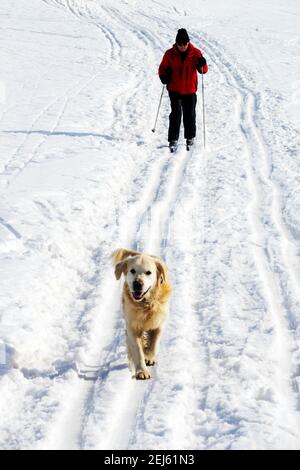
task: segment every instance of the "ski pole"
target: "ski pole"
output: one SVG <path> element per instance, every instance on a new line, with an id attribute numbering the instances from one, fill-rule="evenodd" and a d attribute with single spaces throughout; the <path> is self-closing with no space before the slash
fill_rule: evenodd
<path id="1" fill-rule="evenodd" d="M 204 93 L 204 89 L 203 66 L 202 69 L 202 98 L 203 116 L 203 138 L 204 150 L 206 146 L 206 141 L 205 124 L 205 104 Z"/>
<path id="2" fill-rule="evenodd" d="M 157 121 L 158 117 L 161 104 L 162 100 L 163 93 L 165 88 L 165 86 L 164 84 L 162 90 L 161 94 L 158 108 L 157 112 L 154 126 L 152 130 L 153 134 L 155 132 L 156 128 Z"/>

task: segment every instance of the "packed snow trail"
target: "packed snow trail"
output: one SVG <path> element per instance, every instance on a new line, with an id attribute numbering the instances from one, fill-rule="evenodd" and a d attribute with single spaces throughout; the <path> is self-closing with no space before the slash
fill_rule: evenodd
<path id="1" fill-rule="evenodd" d="M 0 117 L 1 135 L 0 180 L 1 336 L 7 358 L 0 371 L 0 449 L 251 449 L 300 448 L 299 339 L 300 335 L 299 282 L 299 160 L 295 116 L 277 106 L 286 91 L 273 85 L 276 68 L 267 62 L 265 44 L 278 48 L 278 26 L 293 39 L 297 25 L 293 1 L 288 2 L 284 13 L 278 1 L 270 5 L 256 1 L 246 8 L 237 0 L 225 9 L 221 2 L 165 2 L 73 0 L 5 0 L 1 6 L 5 44 L 2 63 L 7 63 L 3 78 L 7 91 Z M 121 304 L 121 284 L 115 281 L 109 255 L 120 245 L 163 256 L 169 266 L 173 290 L 171 312 L 162 341 L 158 366 L 151 368 L 152 379 L 144 382 L 132 380 L 127 364 Z M 169 103 L 164 96 L 156 134 L 150 133 L 161 89 L 156 71 L 164 51 L 173 43 L 177 28 L 186 26 L 194 43 L 202 49 L 211 69 L 205 78 L 208 151 L 203 152 L 199 89 L 198 96 L 198 139 L 195 147 L 187 153 L 182 140 L 175 155 L 170 155 L 166 143 Z M 252 71 L 253 55 L 260 66 L 262 78 Z M 287 58 L 292 75 L 294 59 L 292 50 Z M 252 15 L 253 30 L 245 21 Z M 241 44 L 238 52 L 231 43 Z"/>

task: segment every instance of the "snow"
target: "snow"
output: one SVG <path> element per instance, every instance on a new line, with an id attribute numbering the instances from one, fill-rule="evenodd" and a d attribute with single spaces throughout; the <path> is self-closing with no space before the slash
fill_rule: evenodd
<path id="1" fill-rule="evenodd" d="M 170 0 L 146 2 L 139 0 L 1 0 L 0 53 L 0 150 L 0 449 L 300 449 L 300 263 L 299 56 L 299 6 L 297 0 L 255 0 L 249 3 L 238 0 Z M 149 382 L 134 381 L 128 369 L 120 298 L 122 285 L 115 280 L 109 255 L 120 246 L 151 252 L 167 260 L 173 287 L 171 311 L 162 340 L 158 363 Z M 152 131 L 161 90 L 157 69 L 164 51 L 171 46 L 178 28 L 187 27 L 192 41 L 203 51 L 210 67 L 205 79 L 206 120 L 208 149 L 202 148 L 201 89 L 198 93 L 197 144 L 191 152 L 186 152 L 182 140 L 176 154 L 171 156 L 166 147 L 169 104 L 165 93 L 155 135 Z"/>

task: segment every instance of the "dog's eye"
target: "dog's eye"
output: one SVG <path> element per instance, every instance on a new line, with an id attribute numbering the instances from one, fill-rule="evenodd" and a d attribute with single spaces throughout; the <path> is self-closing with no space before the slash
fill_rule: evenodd
<path id="1" fill-rule="evenodd" d="M 131 269 L 131 271 L 130 272 L 134 275 L 136 273 L 135 269 Z"/>
<path id="2" fill-rule="evenodd" d="M 146 274 L 147 276 L 148 274 L 148 276 L 152 274 L 151 271 L 147 271 Z"/>

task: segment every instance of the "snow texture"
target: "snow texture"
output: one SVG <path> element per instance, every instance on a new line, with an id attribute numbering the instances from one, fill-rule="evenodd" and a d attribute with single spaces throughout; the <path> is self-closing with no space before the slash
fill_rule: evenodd
<path id="1" fill-rule="evenodd" d="M 294 0 L 228 0 L 32 0 L 1 0 L 0 53 L 1 61 L 0 88 L 0 449 L 300 449 L 300 261 L 299 50 L 299 3 Z M 168 263 L 173 289 L 171 309 L 151 381 L 134 381 L 128 369 L 120 298 L 122 285 L 115 280 L 109 254 L 120 246 L 160 255 Z M 187 153 L 182 134 L 176 154 L 171 155 L 167 147 L 169 100 L 165 92 L 156 132 L 151 133 L 162 87 L 156 72 L 164 51 L 172 45 L 178 28 L 187 28 L 192 42 L 203 51 L 209 66 L 205 87 L 207 149 L 203 151 L 201 85 L 198 94 L 196 146 Z"/>

